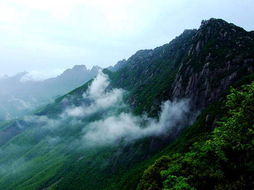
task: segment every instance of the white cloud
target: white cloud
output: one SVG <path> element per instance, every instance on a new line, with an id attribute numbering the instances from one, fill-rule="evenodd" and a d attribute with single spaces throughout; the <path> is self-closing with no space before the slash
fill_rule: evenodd
<path id="1" fill-rule="evenodd" d="M 35 71 L 35 70 L 28 72 L 21 78 L 21 82 L 34 81 L 41 81 L 46 79 L 55 77 L 60 74 L 63 73 L 63 70 L 59 69 L 55 69 L 57 70 L 43 71 L 45 72 L 41 71 Z"/>
<path id="2" fill-rule="evenodd" d="M 145 115 L 137 116 L 126 110 L 120 109 L 128 106 L 123 103 L 124 90 L 120 89 L 108 89 L 109 85 L 109 81 L 108 76 L 100 72 L 83 95 L 84 101 L 85 103 L 79 106 L 71 106 L 66 109 L 62 117 L 64 118 L 69 117 L 83 120 L 92 114 L 96 114 L 100 113 L 96 120 L 84 124 L 82 142 L 86 146 L 112 145 L 119 140 L 123 140 L 127 142 L 141 138 L 151 136 L 156 136 L 164 134 L 168 134 L 175 135 L 183 127 L 191 123 L 189 109 L 189 100 L 184 100 L 171 102 L 167 101 L 162 104 L 161 111 L 158 119 L 150 118 Z"/>
<path id="3" fill-rule="evenodd" d="M 83 143 L 87 146 L 97 146 L 114 145 L 117 141 L 121 141 L 130 142 L 141 138 L 153 136 L 166 135 L 174 135 L 182 129 L 182 127 L 191 123 L 191 120 L 187 117 L 189 114 L 189 105 L 187 100 L 183 100 L 178 102 L 174 102 L 166 101 L 162 106 L 162 110 L 160 116 L 158 120 L 144 116 L 135 116 L 130 113 L 125 113 L 123 112 L 118 115 L 113 115 L 97 121 L 88 124 L 84 129 Z"/>
<path id="4" fill-rule="evenodd" d="M 54 119 L 48 117 L 44 115 L 40 116 L 34 115 L 29 115 L 31 116 L 26 116 L 24 117 L 24 121 L 28 123 L 32 123 L 33 125 L 31 126 L 35 126 L 39 127 L 39 131 L 41 129 L 56 129 L 60 126 L 65 122 L 64 118 L 60 118 Z"/>
<path id="5" fill-rule="evenodd" d="M 89 116 L 89 115 L 112 107 L 117 108 L 124 105 L 122 105 L 122 100 L 124 92 L 122 89 L 115 89 L 106 91 L 109 84 L 109 80 L 107 76 L 108 75 L 106 75 L 100 71 L 88 89 L 83 95 L 83 97 L 86 102 L 87 103 L 80 106 L 73 106 L 66 109 L 64 114 L 68 116 L 75 117 L 84 117 Z"/>
<path id="6" fill-rule="evenodd" d="M 106 88 L 109 84 L 108 78 L 101 70 L 89 88 L 87 93 L 89 94 L 84 93 L 83 97 L 87 97 L 88 96 L 94 99 L 100 98 L 104 96 Z"/>
<path id="7" fill-rule="evenodd" d="M 85 115 L 85 112 L 83 107 L 81 106 L 79 107 L 70 108 L 66 109 L 66 111 L 67 115 L 73 117 L 80 117 Z"/>
<path id="8" fill-rule="evenodd" d="M 30 138 L 25 138 L 24 142 L 22 145 L 13 144 L 0 148 L 0 159 L 2 164 L 0 164 L 0 174 L 7 174 L 11 176 L 14 174 L 21 174 L 35 167 L 36 159 L 23 159 L 22 155 L 26 155 L 26 152 L 36 149 L 36 153 L 45 152 L 50 151 L 51 147 L 60 145 L 64 145 L 64 150 L 74 151 L 85 148 L 92 148 L 104 146 L 112 146 L 119 145 L 120 142 L 129 143 L 145 137 L 153 137 L 163 135 L 173 136 L 181 129 L 192 122 L 189 117 L 192 113 L 189 112 L 189 100 L 184 100 L 171 102 L 169 101 L 162 103 L 161 110 L 158 119 L 149 117 L 145 114 L 140 116 L 135 115 L 128 109 L 122 109 L 127 107 L 123 101 L 124 90 L 120 89 L 109 89 L 110 82 L 108 76 L 100 72 L 94 80 L 83 96 L 83 100 L 85 103 L 79 106 L 75 106 L 67 107 L 63 112 L 53 118 L 43 115 L 35 115 L 27 116 L 21 121 L 16 121 L 16 126 L 23 130 L 26 137 L 33 137 L 39 142 L 30 141 Z M 71 95 L 70 99 L 66 98 L 63 104 L 73 102 L 69 100 L 77 98 Z M 92 114 L 98 115 L 91 120 L 87 117 Z M 24 130 L 29 127 L 30 129 Z"/>

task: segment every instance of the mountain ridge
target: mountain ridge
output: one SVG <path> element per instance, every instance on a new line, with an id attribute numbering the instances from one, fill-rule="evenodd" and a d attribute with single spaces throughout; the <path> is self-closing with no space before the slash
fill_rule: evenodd
<path id="1" fill-rule="evenodd" d="M 118 87 L 122 87 L 120 83 L 127 78 L 126 73 L 132 72 L 134 76 L 134 80 L 139 79 L 142 75 L 146 76 L 142 80 L 138 81 L 134 81 L 130 77 L 129 81 L 132 81 L 141 88 L 143 84 L 148 83 L 152 84 L 153 82 L 155 88 L 161 84 L 155 84 L 156 79 L 151 78 L 155 72 L 160 72 L 164 73 L 169 67 L 168 76 L 172 73 L 176 75 L 175 79 L 167 82 L 160 93 L 167 93 L 163 96 L 169 97 L 171 99 L 181 98 L 193 96 L 200 97 L 200 93 L 194 95 L 194 91 L 198 89 L 197 85 L 203 85 L 203 83 L 197 83 L 196 81 L 206 78 L 205 74 L 214 73 L 212 77 L 201 87 L 205 89 L 207 96 L 210 94 L 213 88 L 211 83 L 215 83 L 216 78 L 221 78 L 222 76 L 216 73 L 232 72 L 232 76 L 225 78 L 220 91 L 212 97 L 209 102 L 202 102 L 198 105 L 198 99 L 194 100 L 194 105 L 203 107 L 215 100 L 226 88 L 236 80 L 246 74 L 253 72 L 253 48 L 253 39 L 250 32 L 247 32 L 241 28 L 220 19 L 211 19 L 203 22 L 198 30 L 187 30 L 169 43 L 151 50 L 143 50 L 139 51 L 128 59 L 126 65 L 130 64 L 129 69 L 122 68 L 118 73 L 121 77 L 117 76 L 113 76 L 113 80 L 118 77 L 117 83 L 113 85 Z M 242 54 L 244 46 L 248 47 L 245 52 L 246 56 Z M 234 71 L 241 67 L 241 72 L 234 73 Z M 152 105 L 147 105 L 147 109 L 144 110 L 148 112 Z M 223 49 L 224 52 L 216 52 L 216 49 Z M 227 61 L 225 64 L 223 56 L 227 56 Z M 209 46 L 213 47 L 213 51 L 209 52 Z M 130 103 L 135 105 L 135 100 L 130 100 Z M 126 86 L 127 85 L 133 86 L 133 84 L 122 83 Z M 157 110 L 159 105 L 154 102 Z M 223 32 L 227 32 L 227 35 L 223 36 Z M 237 44 L 242 42 L 242 47 Z M 209 97 L 202 98 L 206 101 Z M 164 83 L 164 81 L 162 80 L 157 82 Z M 213 28 L 216 32 L 211 32 Z M 232 52 L 231 47 L 235 47 Z M 165 63 L 161 63 L 161 58 Z M 136 94 L 138 98 L 138 88 Z M 158 92 L 155 96 L 160 96 Z M 153 87 L 151 85 L 150 90 L 151 91 Z M 232 41 L 236 38 L 236 42 Z M 189 70 L 191 66 L 193 70 Z M 151 99 L 155 97 L 147 97 Z M 210 40 L 208 45 L 207 40 Z M 237 34 L 234 33 L 238 30 Z M 222 61 L 221 65 L 218 64 Z M 160 100 L 164 97 L 159 98 Z M 219 69 L 224 68 L 224 70 Z"/>

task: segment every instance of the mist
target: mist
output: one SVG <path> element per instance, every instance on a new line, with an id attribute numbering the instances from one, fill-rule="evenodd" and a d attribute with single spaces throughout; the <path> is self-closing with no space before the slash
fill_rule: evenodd
<path id="1" fill-rule="evenodd" d="M 30 116 L 25 118 L 25 121 L 34 123 L 41 128 L 53 130 L 61 128 L 64 124 L 66 127 L 62 130 L 68 130 L 70 131 L 78 126 L 80 129 L 79 133 L 80 133 L 79 143 L 84 147 L 97 146 L 110 146 L 119 141 L 127 143 L 143 138 L 154 136 L 169 135 L 174 135 L 180 131 L 184 127 L 191 124 L 194 114 L 190 114 L 190 100 L 186 99 L 171 101 L 166 101 L 161 104 L 161 109 L 158 118 L 154 118 L 148 117 L 146 113 L 139 115 L 133 114 L 130 107 L 125 103 L 123 98 L 128 92 L 122 89 L 109 89 L 110 81 L 107 75 L 100 71 L 88 88 L 83 94 L 82 97 L 81 105 L 77 106 L 73 104 L 69 105 L 58 115 L 57 119 L 48 118 L 47 116 Z"/>
<path id="2" fill-rule="evenodd" d="M 184 127 L 190 125 L 194 118 L 195 114 L 190 113 L 190 100 L 186 99 L 162 102 L 161 106 L 161 110 L 157 118 L 147 117 L 149 116 L 145 113 L 138 115 L 133 114 L 130 106 L 126 104 L 123 97 L 129 93 L 123 89 L 109 88 L 110 82 L 108 76 L 101 71 L 97 75 L 82 96 L 82 102 L 78 107 L 71 103 L 62 110 L 57 116 L 53 118 L 46 115 L 35 115 L 25 116 L 23 119 L 23 123 L 18 125 L 19 129 L 34 130 L 33 134 L 40 133 L 45 135 L 41 138 L 54 138 L 54 135 L 61 139 L 62 138 L 67 138 L 59 136 L 59 132 L 78 130 L 79 142 L 83 147 L 112 145 L 118 141 L 131 142 L 141 138 L 156 136 L 167 135 L 177 133 Z M 72 96 L 67 99 L 62 100 L 65 102 L 67 101 L 72 102 Z"/>
<path id="3" fill-rule="evenodd" d="M 76 88 L 95 77 L 98 72 L 99 67 L 94 67 L 91 69 L 87 69 L 85 65 L 77 65 L 72 68 L 65 70 L 61 75 L 43 80 L 39 80 L 35 77 L 40 73 L 31 73 L 25 72 L 19 73 L 13 76 L 0 78 L 0 121 L 15 119 L 31 113 L 40 107 L 52 102 L 57 96 L 61 96 Z"/>
<path id="4" fill-rule="evenodd" d="M 98 146 L 113 145 L 118 141 L 127 143 L 142 138 L 153 136 L 165 135 L 169 133 L 178 132 L 185 126 L 189 125 L 191 121 L 190 114 L 189 100 L 185 99 L 178 101 L 166 101 L 161 104 L 161 111 L 158 118 L 151 118 L 144 114 L 140 116 L 134 115 L 123 101 L 123 97 L 127 92 L 122 89 L 108 89 L 110 82 L 108 76 L 102 72 L 99 73 L 87 90 L 83 95 L 83 99 L 85 103 L 80 106 L 71 106 L 65 110 L 64 114 L 72 118 L 82 118 L 83 120 L 90 117 L 94 114 L 100 114 L 100 117 L 94 121 L 88 122 L 82 129 L 83 136 L 82 137 L 82 144 L 86 146 Z"/>
<path id="5" fill-rule="evenodd" d="M 115 147 L 121 144 L 127 145 L 141 139 L 149 137 L 174 136 L 178 135 L 183 128 L 191 124 L 196 114 L 190 113 L 190 100 L 186 99 L 171 101 L 166 101 L 161 104 L 161 110 L 157 118 L 148 117 L 146 113 L 140 115 L 136 115 L 131 111 L 131 107 L 126 104 L 123 97 L 129 93 L 122 89 L 110 88 L 110 81 L 107 75 L 100 71 L 89 86 L 85 92 L 81 96 L 82 102 L 78 107 L 71 103 L 74 97 L 71 97 L 62 101 L 70 101 L 56 117 L 50 117 L 46 115 L 32 115 L 24 117 L 22 122 L 17 122 L 18 128 L 24 132 L 21 135 L 16 137 L 22 139 L 22 144 L 13 142 L 1 147 L 0 152 L 1 159 L 0 174 L 20 175 L 26 171 L 36 168 L 45 167 L 47 162 L 38 165 L 36 159 L 38 157 L 53 154 L 51 150 L 55 147 L 63 147 L 67 151 L 75 152 L 80 150 L 85 151 L 95 150 L 102 147 Z M 62 153 L 58 155 L 60 159 L 66 159 Z M 10 166 L 8 171 L 6 165 Z M 37 150 L 34 153 L 30 150 Z M 63 149 L 59 148 L 59 152 Z"/>
<path id="6" fill-rule="evenodd" d="M 124 90 L 120 89 L 115 89 L 108 91 L 106 91 L 106 89 L 109 85 L 109 80 L 107 76 L 100 71 L 87 90 L 83 95 L 83 105 L 79 106 L 70 107 L 65 110 L 65 114 L 70 117 L 83 117 L 83 118 L 95 113 L 108 111 L 113 108 L 113 110 L 117 110 L 119 108 L 124 106 L 123 101 Z"/>

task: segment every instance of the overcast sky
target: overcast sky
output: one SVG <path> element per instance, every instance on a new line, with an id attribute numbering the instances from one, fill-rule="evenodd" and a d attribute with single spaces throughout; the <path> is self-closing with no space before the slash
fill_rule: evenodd
<path id="1" fill-rule="evenodd" d="M 0 0 L 0 75 L 6 74 L 10 75 L 22 71 L 28 71 L 47 76 L 54 75 L 65 69 L 78 64 L 85 64 L 89 68 L 94 65 L 98 65 L 104 67 L 115 64 L 120 59 L 127 58 L 140 49 L 149 49 L 167 43 L 186 29 L 198 28 L 202 19 L 208 19 L 212 17 L 225 19 L 227 21 L 232 22 L 248 30 L 254 30 L 254 4 L 253 0 Z"/>

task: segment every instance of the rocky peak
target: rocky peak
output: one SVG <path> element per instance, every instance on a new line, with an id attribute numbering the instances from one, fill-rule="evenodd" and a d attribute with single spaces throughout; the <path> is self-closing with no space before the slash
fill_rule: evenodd
<path id="1" fill-rule="evenodd" d="M 153 55 L 153 50 L 149 50 L 151 49 L 147 50 L 140 50 L 138 51 L 126 61 L 130 62 L 135 62 L 147 60 Z"/>
<path id="2" fill-rule="evenodd" d="M 202 19 L 200 28 L 204 28 L 210 26 L 214 25 L 212 26 L 218 25 L 216 26 L 223 27 L 221 26 L 229 24 L 225 21 L 221 19 L 211 18 L 208 20 L 203 20 Z"/>
<path id="3" fill-rule="evenodd" d="M 199 29 L 199 30 L 206 31 L 212 30 L 216 33 L 222 31 L 222 30 L 227 31 L 239 32 L 243 32 L 246 31 L 242 28 L 231 23 L 225 21 L 221 19 L 218 19 L 212 18 L 208 20 L 203 20 Z"/>
<path id="4" fill-rule="evenodd" d="M 68 69 L 64 71 L 61 75 L 66 75 L 73 74 L 79 72 L 87 72 L 88 71 L 85 65 L 75 65 L 70 69 Z"/>
<path id="5" fill-rule="evenodd" d="M 119 88 L 134 89 L 133 94 L 129 102 L 134 107 L 141 110 L 141 103 L 146 106 L 145 111 L 156 110 L 162 100 L 172 99 L 191 98 L 195 108 L 200 109 L 222 97 L 223 92 L 227 89 L 236 81 L 254 71 L 254 40 L 252 32 L 247 32 L 243 29 L 220 19 L 211 19 L 202 22 L 199 29 L 186 30 L 169 43 L 151 50 L 141 50 L 132 56 L 127 61 L 127 65 L 124 69 L 117 71 L 118 73 L 113 80 L 115 87 Z M 143 88 L 147 92 L 153 92 L 146 95 L 140 94 Z"/>
<path id="6" fill-rule="evenodd" d="M 241 48 L 245 48 L 245 45 L 249 46 L 250 45 L 248 41 L 253 40 L 253 36 L 250 32 L 246 32 L 243 28 L 237 26 L 231 23 L 229 23 L 221 19 L 217 19 L 213 18 L 211 19 L 202 21 L 200 28 L 197 31 L 192 40 L 192 45 L 189 51 L 189 55 L 199 54 L 202 48 L 207 47 L 207 51 L 208 50 L 210 46 L 214 50 L 227 46 L 228 47 L 233 47 L 240 46 Z"/>
<path id="7" fill-rule="evenodd" d="M 73 66 L 72 70 L 77 70 L 77 71 L 81 70 L 86 71 L 88 70 L 86 66 L 87 65 L 77 65 Z"/>
<path id="8" fill-rule="evenodd" d="M 254 71 L 254 58 L 253 54 L 254 44 L 254 39 L 252 34 L 239 27 L 220 19 L 215 19 L 213 18 L 206 21 L 202 21 L 201 25 L 193 37 L 192 40 L 186 61 L 181 63 L 175 80 L 172 86 L 172 97 L 175 98 L 190 97 L 194 98 L 194 104 L 198 107 L 203 107 L 219 98 L 224 91 L 237 80 L 250 73 Z"/>
<path id="9" fill-rule="evenodd" d="M 124 59 L 119 61 L 113 66 L 111 66 L 106 69 L 110 69 L 109 70 L 114 72 L 117 71 L 127 65 L 127 61 Z"/>
<path id="10" fill-rule="evenodd" d="M 92 72 L 95 76 L 99 71 L 99 70 L 103 69 L 102 68 L 96 65 L 97 66 L 93 66 L 90 71 L 91 74 Z"/>

